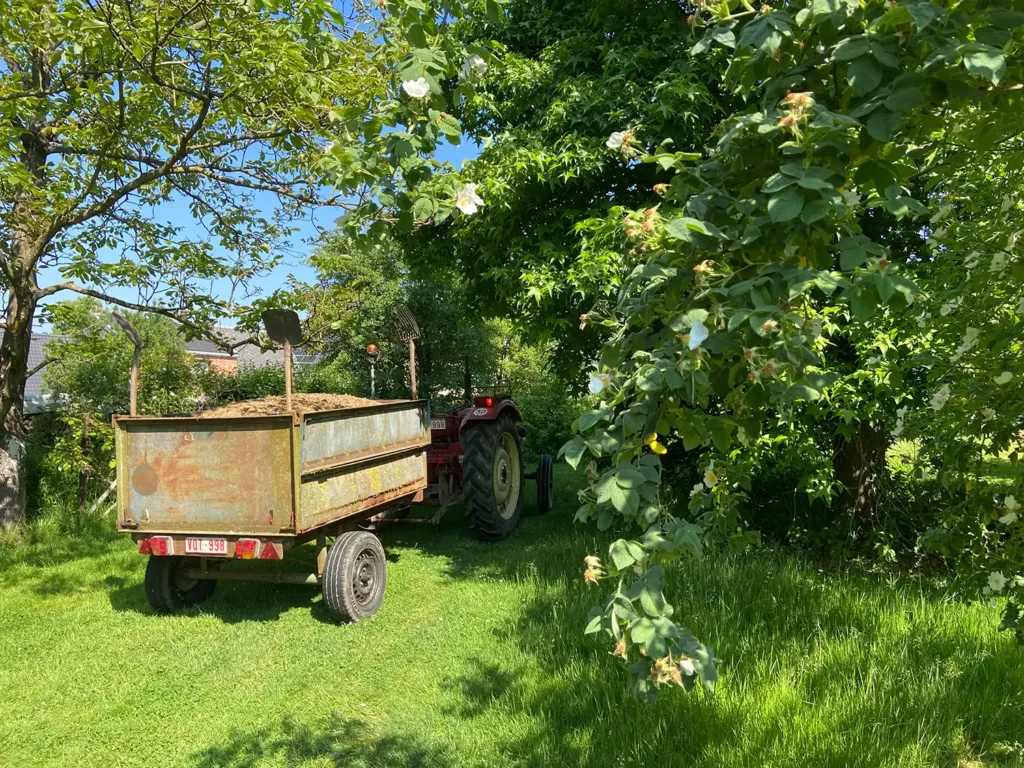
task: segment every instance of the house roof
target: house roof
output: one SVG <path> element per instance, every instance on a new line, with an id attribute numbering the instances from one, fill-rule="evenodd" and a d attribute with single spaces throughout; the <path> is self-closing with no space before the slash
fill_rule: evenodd
<path id="1" fill-rule="evenodd" d="M 44 392 L 43 375 L 43 370 L 38 370 L 28 378 L 25 388 L 26 413 L 33 413 L 43 409 L 52 399 L 52 395 Z M 49 341 L 60 337 L 54 334 L 33 332 L 31 336 L 28 355 L 27 367 L 30 372 L 39 365 L 45 357 L 45 347 Z M 0 341 L 3 337 L 3 331 L 0 331 Z"/>
<path id="2" fill-rule="evenodd" d="M 263 351 L 256 345 L 247 344 L 237 349 L 230 355 L 206 339 L 196 339 L 186 343 L 186 350 L 196 356 L 233 358 L 238 360 L 240 366 L 260 367 L 270 365 L 283 365 L 284 359 L 283 350 Z M 25 393 L 26 413 L 38 412 L 53 402 L 53 395 L 45 391 L 43 378 L 44 370 L 39 370 L 32 374 L 26 382 Z M 30 371 L 36 368 L 45 358 L 47 344 L 52 340 L 62 338 L 57 334 L 33 332 L 30 342 L 27 367 Z M 232 328 L 218 327 L 216 332 L 233 341 L 241 340 L 247 336 Z M 317 356 L 296 351 L 294 358 L 296 366 L 308 365 L 317 361 Z M 0 341 L 4 332 L 0 329 Z"/>
<path id="3" fill-rule="evenodd" d="M 232 358 L 237 359 L 240 366 L 262 367 L 268 365 L 284 365 L 284 355 L 283 350 L 279 349 L 268 351 L 261 350 L 259 346 L 252 344 L 243 345 L 229 354 L 212 342 L 206 339 L 194 339 L 186 343 L 186 350 L 197 356 L 210 357 Z M 235 342 L 245 339 L 247 335 L 233 328 L 217 326 L 214 330 L 220 335 L 229 340 Z M 297 350 L 292 358 L 297 366 L 308 365 L 317 361 L 318 356 L 310 354 Z"/>

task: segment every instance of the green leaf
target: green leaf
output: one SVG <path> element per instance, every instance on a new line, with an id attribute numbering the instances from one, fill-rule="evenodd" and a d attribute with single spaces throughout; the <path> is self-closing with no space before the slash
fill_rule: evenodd
<path id="1" fill-rule="evenodd" d="M 921 90 L 915 87 L 908 87 L 900 90 L 892 94 L 885 100 L 884 105 L 889 111 L 901 113 L 909 111 L 921 105 L 924 101 L 924 95 Z"/>
<path id="2" fill-rule="evenodd" d="M 883 73 L 883 68 L 872 55 L 863 55 L 851 61 L 847 71 L 847 80 L 857 94 L 862 96 L 876 89 L 880 83 Z"/>
<path id="3" fill-rule="evenodd" d="M 772 221 L 777 223 L 790 220 L 800 215 L 804 205 L 804 198 L 797 188 L 791 187 L 771 197 L 768 203 L 768 211 Z"/>
<path id="4" fill-rule="evenodd" d="M 814 17 L 836 13 L 841 8 L 840 0 L 813 0 L 811 7 L 811 12 Z"/>
<path id="5" fill-rule="evenodd" d="M 628 489 L 637 489 L 646 482 L 646 477 L 637 469 L 628 464 L 621 464 L 616 466 L 614 475 L 616 483 L 622 487 Z"/>
<path id="6" fill-rule="evenodd" d="M 585 412 L 579 416 L 579 430 L 585 432 L 594 426 L 600 421 L 607 417 L 607 412 L 604 408 Z"/>
<path id="7" fill-rule="evenodd" d="M 805 224 L 810 224 L 822 218 L 831 210 L 831 205 L 828 201 L 818 200 L 810 203 L 804 207 L 801 215 L 801 219 Z"/>
<path id="8" fill-rule="evenodd" d="M 436 209 L 436 202 L 431 198 L 423 196 L 416 199 L 412 211 L 415 222 L 425 221 L 431 217 Z"/>
<path id="9" fill-rule="evenodd" d="M 576 470 L 581 460 L 588 449 L 586 444 L 580 437 L 575 437 L 563 445 L 559 452 L 559 456 L 563 455 L 572 468 Z"/>
<path id="10" fill-rule="evenodd" d="M 691 217 L 680 216 L 669 221 L 665 226 L 666 232 L 676 239 L 688 242 L 692 240 L 692 232 L 710 236 L 719 237 L 723 236 L 722 232 L 716 227 L 706 222 Z"/>
<path id="11" fill-rule="evenodd" d="M 614 508 L 622 514 L 628 517 L 633 517 L 638 510 L 640 501 L 638 493 L 634 490 L 622 488 L 618 483 L 612 485 L 610 496 L 610 501 Z"/>
<path id="12" fill-rule="evenodd" d="M 776 173 L 767 180 L 761 189 L 762 192 L 769 194 L 777 192 L 794 184 L 796 180 L 794 177 L 780 173 Z"/>
<path id="13" fill-rule="evenodd" d="M 869 117 L 867 123 L 867 131 L 869 135 L 876 140 L 884 142 L 890 140 L 901 119 L 900 115 L 886 109 L 878 108 Z"/>
<path id="14" fill-rule="evenodd" d="M 940 11 L 936 6 L 929 2 L 915 2 L 907 6 L 918 31 L 923 30 L 933 23 L 940 15 Z"/>
<path id="15" fill-rule="evenodd" d="M 643 548 L 637 541 L 629 541 L 622 539 L 617 539 L 609 548 L 609 552 L 616 569 L 621 571 L 631 567 L 636 563 L 644 561 L 645 553 Z"/>
<path id="16" fill-rule="evenodd" d="M 614 515 L 609 509 L 603 509 L 598 514 L 597 523 L 598 530 L 603 532 L 609 529 L 612 525 L 614 521 Z"/>
<path id="17" fill-rule="evenodd" d="M 833 50 L 833 58 L 838 61 L 848 61 L 862 56 L 870 52 L 870 46 L 868 40 L 863 37 L 850 37 L 842 40 Z"/>
<path id="18" fill-rule="evenodd" d="M 969 43 L 961 48 L 965 67 L 971 73 L 989 80 L 994 84 L 998 84 L 1006 68 L 1006 61 L 1001 51 L 991 46 L 978 43 Z"/>
<path id="19" fill-rule="evenodd" d="M 458 120 L 449 114 L 445 113 L 439 117 L 439 127 L 444 134 L 451 140 L 461 138 L 462 129 Z"/>

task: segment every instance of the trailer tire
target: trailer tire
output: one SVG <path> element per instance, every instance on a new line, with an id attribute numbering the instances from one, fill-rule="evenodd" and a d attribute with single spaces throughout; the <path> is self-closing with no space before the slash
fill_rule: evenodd
<path id="1" fill-rule="evenodd" d="M 339 536 L 328 550 L 322 578 L 322 591 L 325 604 L 328 610 L 343 621 L 356 622 L 373 616 L 377 611 L 384 597 L 387 576 L 385 554 L 382 544 L 375 535 L 367 531 L 350 531 Z"/>
<path id="2" fill-rule="evenodd" d="M 463 429 L 460 437 L 463 453 L 463 485 L 468 526 L 473 535 L 480 540 L 491 541 L 506 538 L 517 526 L 523 504 L 525 475 L 523 471 L 521 439 L 513 420 L 506 416 L 493 421 L 473 421 Z"/>
<path id="3" fill-rule="evenodd" d="M 183 569 L 198 566 L 199 562 L 198 558 L 175 556 L 150 556 L 145 575 L 145 589 L 147 598 L 151 606 L 159 613 L 171 613 L 180 611 L 203 602 L 211 597 L 216 587 L 216 579 L 189 579 L 183 575 Z"/>

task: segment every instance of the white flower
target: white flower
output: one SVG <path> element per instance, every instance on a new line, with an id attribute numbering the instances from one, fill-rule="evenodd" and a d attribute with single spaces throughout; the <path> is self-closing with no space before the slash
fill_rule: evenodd
<path id="1" fill-rule="evenodd" d="M 996 253 L 992 258 L 989 268 L 989 272 L 1000 272 L 1005 269 L 1007 261 L 1007 257 L 1006 253 L 1001 251 Z"/>
<path id="2" fill-rule="evenodd" d="M 994 419 L 996 416 L 996 411 L 991 408 L 984 408 L 981 413 L 986 421 Z"/>
<path id="3" fill-rule="evenodd" d="M 988 585 L 992 591 L 998 593 L 1003 589 L 1006 583 L 1006 577 L 1000 572 L 991 572 L 988 578 Z"/>
<path id="4" fill-rule="evenodd" d="M 1018 517 L 1017 511 L 1020 505 L 1012 494 L 1005 497 L 1004 502 L 1003 502 L 1006 513 L 999 518 L 999 522 L 1008 525 L 1014 523 Z"/>
<path id="5" fill-rule="evenodd" d="M 1013 579 L 1013 585 L 1017 587 L 1024 587 L 1024 576 L 1020 575 L 1016 575 Z"/>
<path id="6" fill-rule="evenodd" d="M 1009 382 L 1013 377 L 1012 373 L 1008 371 L 1002 371 L 994 380 L 997 385 L 1003 385 Z"/>
<path id="7" fill-rule="evenodd" d="M 716 475 L 711 466 L 709 466 L 705 472 L 704 477 L 704 483 L 709 489 L 714 487 L 718 484 L 719 480 L 718 476 Z"/>
<path id="8" fill-rule="evenodd" d="M 484 202 L 479 196 L 476 191 L 477 187 L 476 183 L 469 183 L 460 188 L 456 194 L 456 207 L 463 213 L 467 215 L 472 215 L 478 212 L 478 206 L 483 206 Z"/>
<path id="9" fill-rule="evenodd" d="M 976 250 L 971 252 L 965 262 L 965 267 L 968 269 L 972 269 L 976 267 L 980 258 L 980 254 Z"/>
<path id="10" fill-rule="evenodd" d="M 894 437 L 898 437 L 902 434 L 904 427 L 904 419 L 908 410 L 908 406 L 903 406 L 897 409 L 896 414 L 897 418 L 896 425 L 892 433 Z"/>
<path id="11" fill-rule="evenodd" d="M 689 337 L 688 347 L 692 351 L 700 347 L 703 342 L 708 338 L 710 332 L 700 319 L 695 319 L 691 326 Z"/>
<path id="12" fill-rule="evenodd" d="M 611 134 L 606 142 L 606 146 L 610 149 L 616 150 L 620 150 L 625 142 L 627 137 L 628 131 L 619 131 Z"/>
<path id="13" fill-rule="evenodd" d="M 598 394 L 606 387 L 606 381 L 605 377 L 594 374 L 590 374 L 589 381 L 589 391 L 593 394 Z"/>
<path id="14" fill-rule="evenodd" d="M 861 198 L 855 189 L 842 190 L 845 203 L 848 207 L 854 208 L 861 202 Z"/>
<path id="15" fill-rule="evenodd" d="M 468 78 L 476 74 L 482 75 L 486 73 L 488 69 L 488 64 L 481 56 L 474 54 L 463 60 L 461 67 L 461 74 L 463 78 Z"/>
<path id="16" fill-rule="evenodd" d="M 693 488 L 689 494 L 690 498 L 692 498 L 698 495 L 703 493 L 704 487 L 702 483 L 698 482 Z"/>
<path id="17" fill-rule="evenodd" d="M 1008 211 L 1013 205 L 1013 201 L 1011 197 L 1007 194 L 1002 198 L 1001 212 L 1004 213 Z"/>
<path id="18" fill-rule="evenodd" d="M 959 303 L 957 299 L 952 299 L 942 306 L 940 310 L 940 315 L 947 316 L 957 307 Z"/>
<path id="19" fill-rule="evenodd" d="M 424 98 L 430 94 L 430 84 L 422 77 L 415 80 L 404 81 L 402 87 L 406 94 L 413 98 L 420 99 Z"/>
<path id="20" fill-rule="evenodd" d="M 941 411 L 950 398 L 950 388 L 948 384 L 941 387 L 931 398 L 931 408 L 937 411 Z"/>
<path id="21" fill-rule="evenodd" d="M 976 345 L 980 332 L 977 328 L 968 327 L 964 337 L 963 341 L 951 358 L 954 362 L 959 360 L 962 356 Z"/>
<path id="22" fill-rule="evenodd" d="M 678 666 L 679 669 L 682 674 L 688 677 L 693 677 L 696 673 L 695 667 L 692 661 L 688 658 L 684 658 L 679 661 Z"/>

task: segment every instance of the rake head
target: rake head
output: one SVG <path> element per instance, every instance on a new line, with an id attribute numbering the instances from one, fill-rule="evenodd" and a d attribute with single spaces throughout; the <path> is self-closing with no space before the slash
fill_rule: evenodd
<path id="1" fill-rule="evenodd" d="M 422 333 L 414 317 L 407 307 L 403 305 L 396 308 L 394 312 L 394 320 L 399 336 L 402 341 L 408 341 L 418 339 Z"/>

